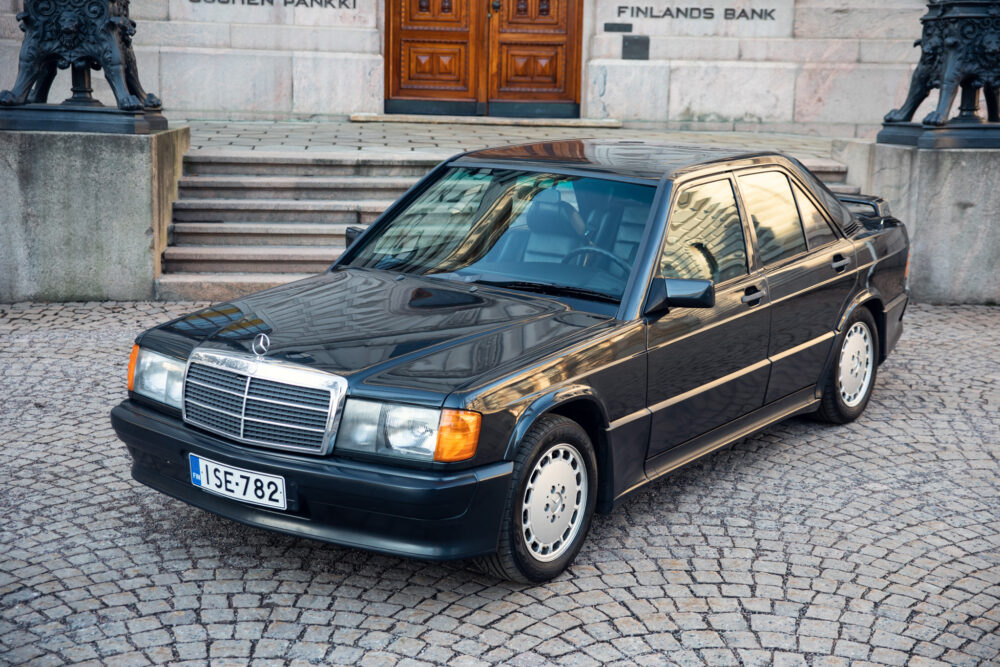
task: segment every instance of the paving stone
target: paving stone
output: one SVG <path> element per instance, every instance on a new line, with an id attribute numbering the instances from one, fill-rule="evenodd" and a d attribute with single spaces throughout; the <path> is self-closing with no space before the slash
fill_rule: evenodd
<path id="1" fill-rule="evenodd" d="M 190 507 L 131 481 L 128 455 L 109 427 L 108 410 L 124 396 L 125 363 L 136 332 L 196 308 L 198 304 L 128 303 L 0 304 L 0 447 L 5 453 L 0 465 L 0 664 L 206 664 L 576 664 L 846 665 L 855 662 L 923 665 L 996 663 L 1000 654 L 1000 505 L 1000 308 L 910 306 L 900 346 L 880 369 L 875 395 L 861 420 L 834 428 L 799 418 L 765 430 L 635 493 L 611 514 L 595 516 L 591 535 L 569 573 L 544 586 L 526 587 L 495 580 L 456 563 L 438 564 L 381 556 L 248 528 Z"/>

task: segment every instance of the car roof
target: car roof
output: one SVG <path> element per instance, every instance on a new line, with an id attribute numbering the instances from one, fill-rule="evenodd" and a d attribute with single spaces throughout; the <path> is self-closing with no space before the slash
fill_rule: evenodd
<path id="1" fill-rule="evenodd" d="M 510 163 L 552 169 L 556 171 L 581 171 L 648 180 L 658 180 L 665 176 L 676 176 L 678 172 L 718 162 L 774 156 L 779 157 L 780 153 L 742 150 L 738 148 L 676 143 L 663 143 L 634 140 L 574 139 L 568 140 L 539 142 L 482 149 L 466 153 L 456 159 L 455 163 Z"/>

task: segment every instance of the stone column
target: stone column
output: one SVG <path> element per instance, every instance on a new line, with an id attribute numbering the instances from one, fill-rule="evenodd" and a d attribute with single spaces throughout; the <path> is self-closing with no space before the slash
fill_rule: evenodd
<path id="1" fill-rule="evenodd" d="M 152 300 L 170 222 L 184 155 L 191 141 L 188 127 L 144 135 L 26 132 L 0 132 L 0 303 L 28 300 L 62 301 L 75 300 Z"/>
<path id="2" fill-rule="evenodd" d="M 912 297 L 918 302 L 1000 304 L 1000 190 L 997 179 L 1000 168 L 1000 149 L 921 149 L 899 145 L 873 144 L 870 192 L 883 197 L 889 202 L 893 213 L 907 225 L 911 237 L 910 280 Z"/>

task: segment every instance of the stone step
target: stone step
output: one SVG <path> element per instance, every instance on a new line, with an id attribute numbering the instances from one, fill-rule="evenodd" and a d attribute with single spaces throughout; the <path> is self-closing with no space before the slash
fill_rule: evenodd
<path id="1" fill-rule="evenodd" d="M 302 200 L 323 199 L 327 200 L 338 199 L 353 201 L 372 200 L 393 200 L 399 197 L 417 181 L 418 177 L 364 176 L 265 176 L 243 175 L 213 175 L 209 176 L 183 176 L 179 182 L 179 191 L 181 199 L 279 199 Z"/>
<path id="2" fill-rule="evenodd" d="M 174 203 L 173 219 L 175 223 L 184 222 L 265 222 L 278 224 L 287 222 L 300 223 L 310 222 L 340 224 L 367 224 L 374 221 L 394 200 L 335 200 L 241 199 L 203 198 L 199 199 L 180 199 Z"/>
<path id="3" fill-rule="evenodd" d="M 341 152 L 305 151 L 257 151 L 235 152 L 196 150 L 188 153 L 184 158 L 184 174 L 191 176 L 232 176 L 236 175 L 261 176 L 336 176 L 421 177 L 440 162 L 452 155 L 453 151 L 424 152 L 406 151 L 347 151 Z M 804 164 L 824 180 L 842 181 L 847 172 L 847 165 L 832 159 L 811 156 L 801 159 Z"/>
<path id="4" fill-rule="evenodd" d="M 840 194 L 860 194 L 860 187 L 842 183 L 838 184 L 834 183 L 827 183 L 827 186 L 832 192 Z"/>
<path id="5" fill-rule="evenodd" d="M 828 184 L 837 184 L 844 183 L 847 175 L 847 166 L 840 162 L 830 159 L 811 157 L 800 161 L 821 180 Z"/>
<path id="6" fill-rule="evenodd" d="M 171 246 L 179 247 L 188 246 L 333 246 L 344 247 L 346 243 L 345 235 L 347 224 L 310 223 L 282 223 L 278 224 L 243 222 L 224 222 L 194 223 L 178 222 L 171 226 Z"/>
<path id="7" fill-rule="evenodd" d="M 155 284 L 155 299 L 163 301 L 203 301 L 218 302 L 232 299 L 314 275 L 310 273 L 173 273 L 160 275 Z"/>
<path id="8" fill-rule="evenodd" d="M 164 251 L 164 273 L 318 273 L 326 270 L 339 256 L 344 248 L 339 246 L 169 246 Z"/>
<path id="9" fill-rule="evenodd" d="M 244 153 L 228 152 L 190 151 L 184 158 L 184 174 L 193 176 L 222 175 L 293 176 L 370 176 L 393 177 L 419 177 L 425 174 L 434 166 L 450 155 L 450 152 L 420 153 L 403 151 L 385 152 L 368 151 L 322 152 L 278 152 L 248 151 Z"/>

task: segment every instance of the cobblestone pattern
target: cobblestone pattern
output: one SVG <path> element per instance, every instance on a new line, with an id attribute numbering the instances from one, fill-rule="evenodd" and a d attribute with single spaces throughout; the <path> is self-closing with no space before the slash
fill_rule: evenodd
<path id="1" fill-rule="evenodd" d="M 414 123 L 353 123 L 347 120 L 328 119 L 321 122 L 295 121 L 215 121 L 195 120 L 185 121 L 191 128 L 191 149 L 212 151 L 306 152 L 431 152 L 446 157 L 457 152 L 501 145 L 538 141 L 592 137 L 739 146 L 749 150 L 781 150 L 799 157 L 830 157 L 832 140 L 820 137 L 750 133 L 678 131 L 627 129 Z"/>
<path id="2" fill-rule="evenodd" d="M 599 516 L 576 564 L 556 581 L 537 587 L 516 586 L 462 568 L 380 556 L 250 529 L 192 508 L 131 481 L 128 457 L 109 426 L 108 410 L 124 396 L 124 374 L 132 336 L 141 329 L 193 308 L 194 304 L 0 305 L 0 663 L 45 665 L 84 662 L 124 665 L 188 661 L 224 664 L 343 663 L 368 665 L 587 664 L 839 665 L 854 664 L 1000 664 L 1000 308 L 911 306 L 901 347 L 881 369 L 873 402 L 859 422 L 837 428 L 794 419 L 703 460 L 635 494 L 608 516 Z"/>

